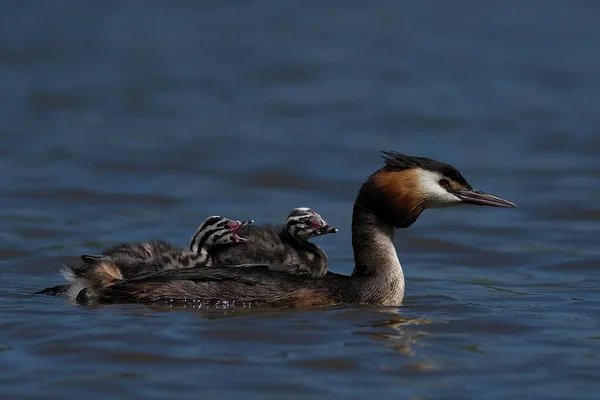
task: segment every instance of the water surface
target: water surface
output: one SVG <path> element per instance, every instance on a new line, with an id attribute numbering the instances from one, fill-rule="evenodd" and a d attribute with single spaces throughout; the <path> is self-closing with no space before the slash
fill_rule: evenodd
<path id="1" fill-rule="evenodd" d="M 524 1 L 439 3 L 435 2 L 223 2 L 99 1 L 84 2 L 41 1 L 5 2 L 0 13 L 0 287 L 0 392 L 11 399 L 120 398 L 291 398 L 364 399 L 376 397 L 421 399 L 596 398 L 599 389 L 600 315 L 599 273 L 600 199 L 600 101 L 599 4 L 595 2 Z M 473 186 L 505 197 L 520 205 L 516 210 L 473 208 L 427 210 L 411 229 L 398 232 L 396 243 L 408 284 L 404 306 L 395 308 L 345 307 L 323 310 L 212 309 L 208 310 L 154 308 L 136 305 L 75 307 L 58 298 L 30 295 L 39 288 L 60 283 L 59 265 L 120 242 L 161 238 L 183 245 L 205 217 L 212 214 L 277 223 L 295 206 L 311 206 L 341 231 L 318 240 L 336 272 L 351 273 L 350 217 L 355 194 L 366 177 L 381 165 L 379 151 L 385 149 L 435 158 L 456 165 Z"/>

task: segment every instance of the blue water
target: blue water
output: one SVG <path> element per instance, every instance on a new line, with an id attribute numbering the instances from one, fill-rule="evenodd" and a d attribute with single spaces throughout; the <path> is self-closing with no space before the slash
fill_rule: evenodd
<path id="1" fill-rule="evenodd" d="M 308 398 L 345 399 L 396 398 L 419 399 L 596 399 L 600 388 L 600 247 L 600 157 L 600 23 L 600 3 L 589 1 L 455 1 L 295 2 L 263 1 L 46 1 L 4 2 L 0 8 L 0 250 L 0 395 L 13 399 L 119 398 L 136 399 Z M 396 243 L 407 281 L 407 294 L 402 308 L 339 308 L 315 311 L 151 308 L 139 305 L 76 307 L 59 298 L 31 295 L 38 289 L 62 282 L 57 272 L 61 264 L 120 242 L 162 238 L 183 245 L 208 214 L 277 223 L 295 206 L 310 206 L 341 231 L 317 240 L 328 253 L 333 272 L 351 273 L 350 217 L 356 191 L 368 175 L 381 166 L 379 150 L 395 150 L 452 163 L 475 187 L 517 202 L 519 209 L 458 208 L 426 211 L 412 228 L 397 233 Z"/>

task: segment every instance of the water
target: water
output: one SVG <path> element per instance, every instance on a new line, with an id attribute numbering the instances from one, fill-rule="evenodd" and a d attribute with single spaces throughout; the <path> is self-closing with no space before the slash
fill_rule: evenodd
<path id="1" fill-rule="evenodd" d="M 322 398 L 333 399 L 403 398 L 416 399 L 596 398 L 599 388 L 600 321 L 599 235 L 600 69 L 598 3 L 549 1 L 457 2 L 285 2 L 34 1 L 4 2 L 0 14 L 0 305 L 0 392 L 11 399 L 120 398 Z M 517 210 L 466 208 L 426 211 L 412 228 L 398 233 L 396 242 L 407 280 L 407 296 L 402 308 L 339 308 L 313 311 L 156 309 L 138 305 L 75 307 L 58 298 L 31 295 L 35 290 L 62 282 L 57 273 L 60 264 L 119 242 L 159 238 L 183 244 L 208 214 L 276 223 L 296 206 L 311 206 L 341 231 L 317 241 L 328 252 L 334 272 L 351 273 L 350 215 L 357 188 L 381 163 L 378 152 L 384 148 L 434 158 L 456 165 L 473 186 L 517 202 Z"/>

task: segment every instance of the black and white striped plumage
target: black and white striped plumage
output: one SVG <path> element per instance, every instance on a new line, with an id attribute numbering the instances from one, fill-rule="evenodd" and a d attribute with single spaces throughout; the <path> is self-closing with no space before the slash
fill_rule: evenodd
<path id="1" fill-rule="evenodd" d="M 105 276 L 107 265 L 113 265 L 119 268 L 116 274 L 122 278 L 128 278 L 144 273 L 192 267 L 210 266 L 213 262 L 209 251 L 219 246 L 244 242 L 247 240 L 237 235 L 237 230 L 253 222 L 252 220 L 244 222 L 236 221 L 217 216 L 207 217 L 200 226 L 191 241 L 189 249 L 183 249 L 163 241 L 151 241 L 138 243 L 117 245 L 106 250 L 100 255 L 82 255 L 83 264 L 78 267 L 66 266 L 60 271 L 68 284 L 42 290 L 40 293 L 57 295 L 66 294 L 73 299 L 83 300 L 81 293 L 87 288 L 93 289 L 84 291 L 87 297 L 91 296 L 94 287 L 101 285 L 99 276 Z"/>
<path id="2" fill-rule="evenodd" d="M 185 268 L 140 274 L 128 279 L 120 278 L 120 272 L 109 264 L 100 269 L 102 276 L 117 282 L 105 284 L 97 294 L 100 303 L 195 304 L 259 305 L 298 307 L 319 307 L 339 305 L 362 304 L 385 306 L 398 306 L 402 304 L 404 293 L 404 275 L 394 247 L 394 230 L 411 226 L 425 209 L 462 204 L 497 207 L 517 207 L 514 203 L 502 198 L 473 189 L 456 169 L 439 161 L 392 152 L 385 152 L 385 166 L 372 173 L 361 187 L 354 204 L 352 220 L 352 244 L 355 263 L 352 275 L 342 275 L 330 272 L 320 279 L 312 279 L 269 270 L 263 266 L 251 266 L 243 268 L 233 268 L 234 262 L 220 266 Z M 251 240 L 261 244 L 255 251 L 258 260 L 279 245 L 269 236 L 268 229 L 256 230 Z M 282 234 L 281 229 L 271 228 L 275 235 Z M 236 254 L 231 252 L 230 257 L 235 259 Z"/>
<path id="3" fill-rule="evenodd" d="M 199 227 L 190 240 L 189 245 L 189 251 L 203 257 L 207 258 L 208 266 L 213 261 L 208 258 L 209 250 L 216 246 L 228 244 L 243 243 L 248 240 L 242 237 L 237 234 L 238 230 L 254 222 L 253 220 L 248 220 L 243 222 L 231 220 L 217 216 L 213 216 L 207 218 Z"/>
<path id="4" fill-rule="evenodd" d="M 326 275 L 328 264 L 327 254 L 320 248 L 307 239 L 325 234 L 338 232 L 338 230 L 330 225 L 319 215 L 311 209 L 303 207 L 292 210 L 282 225 L 278 226 L 271 225 L 253 226 L 247 226 L 239 232 L 249 239 L 243 246 L 221 246 L 213 252 L 213 262 L 215 267 L 243 264 L 268 264 L 270 270 L 285 272 L 290 274 L 316 278 Z"/>

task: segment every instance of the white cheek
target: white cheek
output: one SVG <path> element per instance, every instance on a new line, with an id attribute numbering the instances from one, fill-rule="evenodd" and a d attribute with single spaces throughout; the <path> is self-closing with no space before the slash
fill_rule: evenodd
<path id="1" fill-rule="evenodd" d="M 428 208 L 442 208 L 461 204 L 462 202 L 458 197 L 450 193 L 438 183 L 440 179 L 444 179 L 442 175 L 438 173 L 424 170 L 420 170 L 420 182 L 426 198 L 425 207 Z"/>

